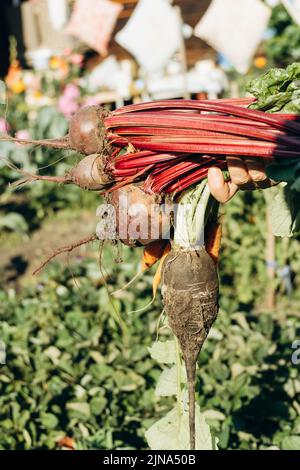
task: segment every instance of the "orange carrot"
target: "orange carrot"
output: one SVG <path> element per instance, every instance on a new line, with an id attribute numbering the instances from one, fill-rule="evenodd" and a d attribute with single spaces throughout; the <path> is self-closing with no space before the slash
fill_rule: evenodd
<path id="1" fill-rule="evenodd" d="M 156 264 L 163 256 L 167 249 L 170 250 L 170 243 L 166 240 L 157 240 L 148 245 L 144 249 L 143 256 L 139 270 L 136 274 L 126 285 L 111 294 L 116 294 L 123 291 L 129 287 L 146 271 Z M 156 284 L 158 285 L 160 281 Z"/>
<path id="2" fill-rule="evenodd" d="M 217 265 L 218 262 L 221 244 L 222 234 L 222 224 L 213 222 L 207 226 L 205 236 L 205 242 L 206 250 L 208 253 L 212 258 Z"/>
<path id="3" fill-rule="evenodd" d="M 160 259 L 160 262 L 154 277 L 153 280 L 152 286 L 153 294 L 152 300 L 146 305 L 142 308 L 138 310 L 131 312 L 132 313 L 138 313 L 143 311 L 147 309 L 154 303 L 159 285 L 161 281 L 163 263 L 165 259 L 171 250 L 171 246 L 169 242 L 168 242 L 164 244 L 164 250 Z M 159 259 L 157 257 L 156 260 L 152 265 L 156 263 Z M 148 269 L 147 267 L 145 270 Z M 140 271 L 139 276 L 141 273 Z"/>
<path id="4" fill-rule="evenodd" d="M 153 288 L 153 298 L 155 298 L 158 288 L 159 285 L 161 281 L 162 271 L 163 263 L 165 259 L 171 250 L 171 246 L 169 242 L 165 247 L 158 267 L 154 277 L 152 286 Z"/>
<path id="5" fill-rule="evenodd" d="M 157 240 L 150 244 L 145 247 L 142 261 L 141 266 L 141 271 L 143 272 L 150 268 L 154 265 L 160 260 L 164 253 L 166 246 L 169 243 L 165 240 Z"/>

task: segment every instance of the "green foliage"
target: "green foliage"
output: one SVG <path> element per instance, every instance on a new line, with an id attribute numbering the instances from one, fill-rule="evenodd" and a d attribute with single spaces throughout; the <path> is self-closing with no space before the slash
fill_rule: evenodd
<path id="1" fill-rule="evenodd" d="M 275 236 L 286 237 L 291 237 L 298 233 L 300 229 L 300 214 L 299 210 L 300 204 L 300 193 L 291 189 L 290 185 L 283 185 L 271 190 L 273 197 L 270 207 L 272 224 L 273 232 Z"/>
<path id="2" fill-rule="evenodd" d="M 273 192 L 273 197 L 271 205 L 271 216 L 273 228 L 273 232 L 276 236 L 287 237 L 291 237 L 299 232 L 300 216 L 300 198 L 299 194 L 300 188 L 300 165 L 298 159 L 293 158 L 275 162 L 268 166 L 266 171 L 269 177 L 276 182 L 285 182 L 289 184 L 268 191 Z M 279 68 L 271 69 L 261 76 L 251 81 L 246 88 L 257 100 L 250 108 L 273 113 L 277 112 L 286 113 L 299 113 L 300 109 L 300 94 L 299 90 L 300 68 L 300 63 L 293 63 L 285 69 Z"/>
<path id="3" fill-rule="evenodd" d="M 165 416 L 153 425 L 146 433 L 147 442 L 148 442 L 151 449 L 158 450 L 190 450 L 189 436 L 188 405 L 183 406 L 183 410 L 179 412 L 178 410 L 178 406 L 176 406 Z M 196 450 L 215 450 L 214 440 L 212 438 L 209 427 L 201 413 L 198 406 L 196 406 L 195 420 L 196 424 Z"/>
<path id="4" fill-rule="evenodd" d="M 274 68 L 269 70 L 259 77 L 253 80 L 246 86 L 246 90 L 254 96 L 258 100 L 253 104 L 251 106 L 251 108 L 269 112 L 299 113 L 300 108 L 299 93 L 300 63 L 295 62 L 285 68 Z"/>
<path id="5" fill-rule="evenodd" d="M 129 291 L 118 295 L 113 307 L 108 298 L 106 288 L 94 278 L 100 267 L 94 256 L 83 260 L 73 260 L 71 267 L 72 272 L 56 263 L 49 266 L 36 286 L 27 287 L 18 295 L 14 290 L 0 291 L 0 339 L 6 343 L 6 365 L 0 366 L 0 447 L 4 449 L 56 448 L 56 441 L 66 434 L 74 437 L 77 448 L 114 449 L 147 448 L 145 432 L 172 409 L 174 399 L 161 393 L 162 385 L 159 381 L 161 369 L 157 362 L 162 355 L 167 364 L 164 368 L 172 368 L 174 345 L 168 329 L 160 328 L 160 339 L 167 342 L 162 350 L 158 343 L 153 348 L 161 306 L 160 298 L 150 311 L 128 314 L 147 304 L 151 298 L 151 274 L 144 275 Z M 297 295 L 289 305 L 280 295 L 282 305 L 274 316 L 261 308 L 257 311 L 254 304 L 261 306 L 266 286 L 264 260 L 264 203 L 261 194 L 244 193 L 238 196 L 226 208 L 225 236 L 221 260 L 221 313 L 200 356 L 196 399 L 204 418 L 211 428 L 220 448 L 247 449 L 296 446 L 300 435 L 299 384 L 299 366 L 291 364 L 292 343 L 300 334 L 300 318 L 292 314 L 299 304 Z M 104 254 L 103 266 L 108 272 L 110 289 L 114 290 L 126 283 L 135 272 L 141 252 L 123 248 L 121 265 L 113 262 L 119 255 L 116 249 L 107 247 Z M 300 273 L 297 240 L 280 241 L 277 246 L 279 263 L 286 263 L 286 257 L 290 259 L 293 270 Z M 114 320 L 114 308 L 118 311 L 127 325 L 128 335 L 122 334 L 118 322 Z M 299 286 L 298 274 L 294 281 L 294 287 Z M 167 378 L 172 386 L 172 372 Z M 278 289 L 283 288 L 278 278 Z"/>
<path id="6" fill-rule="evenodd" d="M 284 66 L 289 64 L 292 62 L 300 60 L 300 28 L 292 19 L 283 5 L 280 4 L 273 9 L 269 26 L 274 32 L 274 36 L 266 41 L 265 49 L 268 59 L 279 66 Z"/>
<path id="7" fill-rule="evenodd" d="M 267 166 L 267 173 L 270 178 L 277 182 L 286 182 L 291 185 L 291 189 L 296 191 L 300 191 L 300 163 L 298 159 L 287 159 L 281 162 L 275 162 Z"/>
<path id="8" fill-rule="evenodd" d="M 162 418 L 153 424 L 147 431 L 145 435 L 150 448 L 154 450 L 190 450 L 189 427 L 189 413 L 187 383 L 185 368 L 181 362 L 179 352 L 179 346 L 176 340 L 171 341 L 156 341 L 150 350 L 151 357 L 155 359 L 161 364 L 173 364 L 172 367 L 165 367 L 158 379 L 155 391 L 155 395 L 159 397 L 173 396 L 177 396 L 177 404 Z M 196 405 L 195 414 L 195 434 L 196 438 L 195 445 L 196 450 L 215 450 L 217 447 L 216 441 L 212 434 L 203 414 L 198 405 Z"/>
<path id="9" fill-rule="evenodd" d="M 0 309 L 1 324 L 0 329 L 0 338 L 6 345 L 6 365 L 1 366 L 0 375 L 1 402 L 0 421 L 1 435 L 0 448 L 54 448 L 56 440 L 66 433 L 74 436 L 78 446 L 104 448 L 138 448 L 144 443 L 143 427 L 166 408 L 160 403 L 160 410 L 156 409 L 156 399 L 153 392 L 153 385 L 159 372 L 158 368 L 150 358 L 147 348 L 155 335 L 157 316 L 152 312 L 129 316 L 127 312 L 138 308 L 151 297 L 150 282 L 140 281 L 137 290 L 139 298 L 128 292 L 113 305 L 109 302 L 105 286 L 98 288 L 93 284 L 88 274 L 91 268 L 97 269 L 98 262 L 92 259 L 72 265 L 73 280 L 69 271 L 54 264 L 42 278 L 36 287 L 28 288 L 20 298 L 14 291 L 1 292 Z M 111 269 L 112 285 L 118 280 L 120 285 L 128 275 L 128 262 L 132 255 L 128 250 L 125 254 L 124 264 Z M 124 336 L 112 316 L 112 309 L 117 309 L 122 315 L 130 331 L 130 336 Z M 104 265 L 109 266 L 116 253 L 108 249 L 104 257 Z"/>
<path id="10" fill-rule="evenodd" d="M 81 157 L 74 152 L 64 152 L 43 148 L 36 146 L 18 146 L 10 142 L 0 142 L 0 230 L 28 233 L 32 230 L 38 228 L 46 217 L 64 208 L 90 207 L 92 203 L 96 200 L 96 196 L 87 192 L 79 191 L 77 187 L 71 185 L 64 187 L 50 183 L 40 182 L 23 184 L 14 190 L 10 185 L 19 181 L 22 177 L 18 171 L 13 169 L 13 166 L 30 173 L 54 176 L 61 176 L 79 161 Z M 24 129 L 28 130 L 31 139 L 58 138 L 64 136 L 68 129 L 68 122 L 58 111 L 55 107 L 42 107 L 33 112 L 27 107 L 18 103 L 18 98 L 15 98 L 9 107 L 7 118 L 11 128 L 12 135 L 17 131 Z"/>

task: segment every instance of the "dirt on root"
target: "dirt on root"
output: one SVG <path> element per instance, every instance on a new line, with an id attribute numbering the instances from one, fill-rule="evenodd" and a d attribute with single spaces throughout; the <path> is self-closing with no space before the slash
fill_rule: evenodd
<path id="1" fill-rule="evenodd" d="M 17 289 L 26 283 L 36 281 L 38 277 L 33 277 L 33 272 L 41 265 L 43 261 L 57 249 L 73 243 L 94 233 L 97 221 L 95 214 L 87 211 L 73 212 L 65 212 L 63 210 L 50 219 L 45 221 L 41 228 L 29 236 L 10 234 L 3 234 L 0 238 L 0 284 L 2 288 L 7 288 L 12 287 Z M 74 250 L 71 254 L 60 255 L 58 259 L 61 263 L 65 263 L 73 257 L 79 254 L 85 256 L 92 251 L 91 246 L 87 245 Z"/>

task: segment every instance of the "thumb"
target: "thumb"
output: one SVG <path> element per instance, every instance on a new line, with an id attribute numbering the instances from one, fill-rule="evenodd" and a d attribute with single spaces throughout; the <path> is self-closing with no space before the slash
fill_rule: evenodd
<path id="1" fill-rule="evenodd" d="M 238 186 L 230 181 L 226 182 L 224 179 L 223 174 L 220 168 L 215 167 L 211 167 L 208 172 L 208 182 L 211 193 L 215 199 L 221 203 L 226 203 L 235 195 L 238 190 Z"/>

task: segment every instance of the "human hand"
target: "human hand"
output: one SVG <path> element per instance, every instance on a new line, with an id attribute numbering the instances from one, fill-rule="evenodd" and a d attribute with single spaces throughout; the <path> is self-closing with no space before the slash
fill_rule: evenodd
<path id="1" fill-rule="evenodd" d="M 227 157 L 227 164 L 230 177 L 229 181 L 225 182 L 221 169 L 214 167 L 210 168 L 208 174 L 208 182 L 211 193 L 219 202 L 223 203 L 227 202 L 236 194 L 239 189 L 244 190 L 265 189 L 274 185 L 275 183 L 266 176 L 266 165 L 271 163 L 271 159 L 262 159 L 248 157 L 244 158 L 235 156 Z"/>

